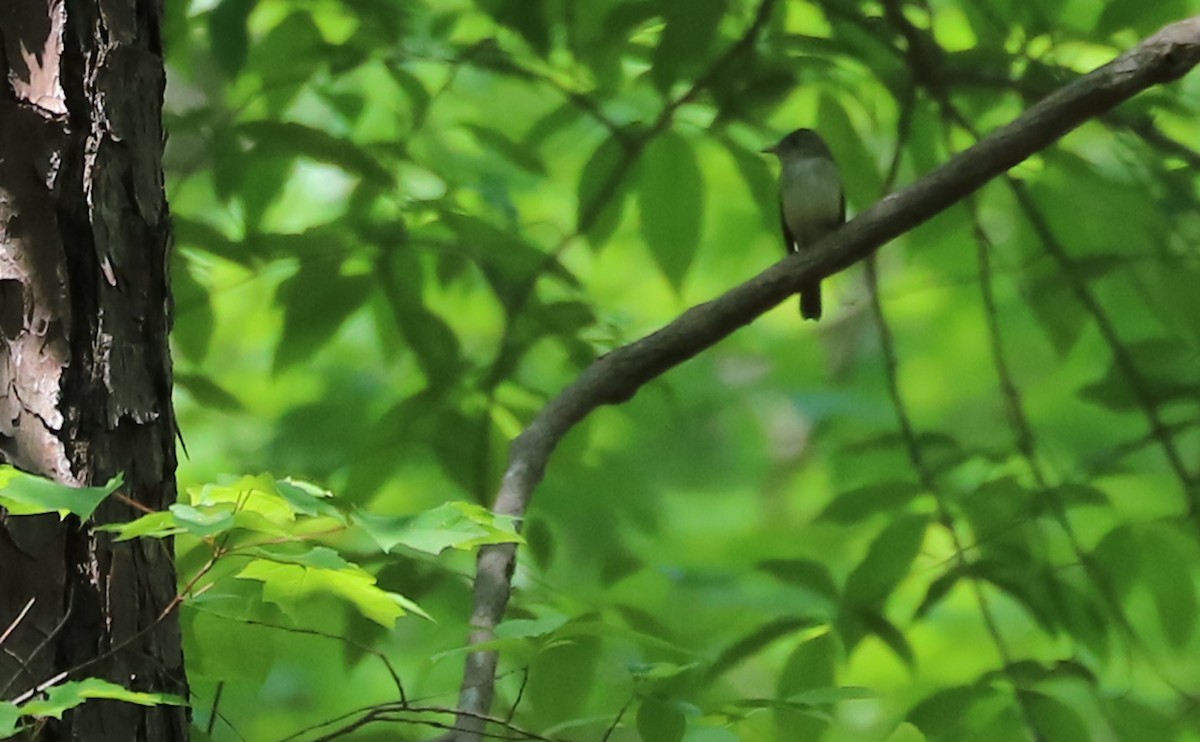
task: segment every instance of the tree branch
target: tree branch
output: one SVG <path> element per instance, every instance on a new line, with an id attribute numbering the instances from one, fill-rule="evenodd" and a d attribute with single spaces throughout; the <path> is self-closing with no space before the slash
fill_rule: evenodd
<path id="1" fill-rule="evenodd" d="M 903 190 L 887 196 L 808 252 L 793 254 L 716 299 L 690 309 L 659 331 L 601 357 L 583 372 L 576 381 L 548 403 L 511 445 L 509 460 L 494 507 L 496 513 L 521 518 L 557 444 L 571 428 L 599 406 L 626 402 L 646 383 L 705 350 L 794 294 L 802 284 L 837 273 L 873 253 L 882 245 L 951 206 L 1075 128 L 1150 87 L 1178 79 L 1200 62 L 1200 15 L 1168 26 L 1118 58 L 1046 97 L 1009 124 L 949 160 L 945 165 Z M 470 640 L 473 645 L 491 640 L 509 599 L 516 552 L 513 544 L 482 547 L 478 557 Z M 496 653 L 480 651 L 468 654 L 453 740 L 476 742 L 483 736 L 479 718 L 488 713 L 493 691 Z"/>

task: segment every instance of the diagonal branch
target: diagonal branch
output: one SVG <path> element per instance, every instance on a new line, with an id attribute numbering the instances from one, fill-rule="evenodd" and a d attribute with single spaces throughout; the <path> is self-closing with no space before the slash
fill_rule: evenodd
<path id="1" fill-rule="evenodd" d="M 711 346 L 791 296 L 804 283 L 833 274 L 872 254 L 883 244 L 964 199 L 985 184 L 1090 119 L 1105 112 L 1147 88 L 1178 79 L 1200 62 L 1200 15 L 1169 26 L 1111 62 L 1051 94 L 1009 124 L 949 160 L 945 165 L 903 190 L 886 197 L 810 251 L 792 255 L 712 301 L 692 308 L 661 330 L 599 358 L 579 378 L 545 406 L 511 445 L 509 462 L 493 509 L 500 514 L 521 518 L 557 444 L 571 428 L 599 406 L 624 402 L 632 397 L 640 387 Z M 470 641 L 472 645 L 490 641 L 507 605 L 516 552 L 514 544 L 482 547 L 478 558 Z M 477 742 L 483 730 L 470 722 L 489 712 L 496 659 L 494 652 L 478 651 L 468 654 L 459 704 L 461 711 L 454 740 Z"/>

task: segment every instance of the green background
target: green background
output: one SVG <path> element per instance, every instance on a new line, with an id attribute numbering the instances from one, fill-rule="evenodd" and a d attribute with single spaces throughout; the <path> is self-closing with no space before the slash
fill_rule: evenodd
<path id="1" fill-rule="evenodd" d="M 594 413 L 558 447 L 529 513 L 502 652 L 495 714 L 552 738 L 706 742 L 786 740 L 1162 740 L 1200 738 L 1196 586 L 1199 554 L 1200 212 L 1196 211 L 1200 77 L 1194 74 L 1093 121 L 879 253 L 876 282 L 860 265 L 826 281 L 826 319 L 803 323 L 792 300 L 644 389 L 628 404 Z M 270 472 L 327 486 L 341 509 L 410 517 L 451 500 L 488 504 L 498 485 L 508 440 L 596 356 L 652 331 L 781 258 L 772 164 L 757 151 L 799 125 L 820 129 L 842 165 L 851 215 L 916 179 L 1044 96 L 1196 9 L 1187 1 L 1000 0 L 893 3 L 688 0 L 198 0 L 168 3 L 167 176 L 177 236 L 175 266 L 177 407 L 189 454 L 179 479 L 194 490 L 227 474 Z M 431 614 L 377 622 L 329 589 L 286 604 L 259 583 L 216 570 L 216 589 L 182 607 L 196 723 L 216 740 L 276 740 L 367 705 L 397 700 L 380 652 L 393 663 L 411 702 L 454 707 L 470 608 L 470 550 L 432 557 L 406 545 L 387 553 L 353 534 L 313 536 Z M 430 739 L 447 716 L 401 714 L 338 737 L 357 740 Z M 186 585 L 212 551 L 182 535 L 180 578 Z"/>

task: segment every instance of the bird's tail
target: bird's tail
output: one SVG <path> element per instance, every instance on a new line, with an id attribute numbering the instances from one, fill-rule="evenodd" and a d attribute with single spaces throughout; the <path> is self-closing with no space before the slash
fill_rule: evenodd
<path id="1" fill-rule="evenodd" d="M 803 318 L 806 319 L 819 320 L 822 314 L 822 308 L 821 289 L 819 281 L 804 286 L 800 292 L 800 311 Z"/>

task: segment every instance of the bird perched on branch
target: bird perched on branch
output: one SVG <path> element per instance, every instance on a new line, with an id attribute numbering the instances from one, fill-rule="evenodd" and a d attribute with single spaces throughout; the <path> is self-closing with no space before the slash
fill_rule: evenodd
<path id="1" fill-rule="evenodd" d="M 790 252 L 802 251 L 811 247 L 845 221 L 845 200 L 841 176 L 830 150 L 820 135 L 811 129 L 802 128 L 794 131 L 762 152 L 775 155 L 781 163 L 780 190 L 780 206 L 782 229 L 786 249 Z M 814 280 L 800 288 L 800 312 L 805 319 L 820 319 L 822 312 L 820 281 Z"/>

